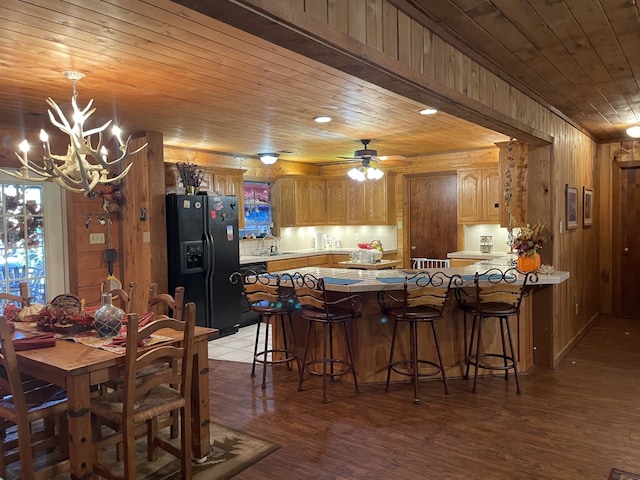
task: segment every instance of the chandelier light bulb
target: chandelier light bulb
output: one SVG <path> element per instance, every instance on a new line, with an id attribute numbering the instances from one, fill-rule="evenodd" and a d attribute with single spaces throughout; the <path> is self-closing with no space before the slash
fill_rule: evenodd
<path id="1" fill-rule="evenodd" d="M 84 124 L 95 111 L 92 106 L 94 100 L 90 100 L 85 108 L 79 108 L 77 101 L 76 81 L 85 77 L 81 72 L 67 71 L 62 74 L 73 83 L 72 103 L 73 111 L 71 118 L 74 122 L 72 126 L 58 104 L 49 97 L 46 101 L 50 108 L 48 111 L 51 122 L 69 137 L 69 144 L 65 155 L 52 154 L 48 134 L 42 129 L 40 135 L 44 153 L 40 160 L 30 160 L 28 156 L 29 144 L 25 139 L 19 146 L 20 154 L 16 153 L 21 164 L 18 171 L 13 172 L 2 169 L 0 171 L 20 180 L 31 182 L 53 181 L 62 188 L 75 193 L 84 193 L 90 197 L 95 196 L 94 188 L 102 184 L 117 183 L 129 172 L 134 164 L 130 163 L 124 168 L 120 167 L 126 160 L 146 148 L 146 144 L 131 152 L 129 148 L 130 137 L 125 141 L 121 138 L 119 129 L 114 131 L 119 143 L 118 159 L 107 161 L 107 151 L 102 144 L 102 132 L 111 124 L 111 120 L 99 127 L 85 130 Z M 110 169 L 120 168 L 119 173 L 110 176 Z M 93 137 L 97 136 L 97 143 Z"/>

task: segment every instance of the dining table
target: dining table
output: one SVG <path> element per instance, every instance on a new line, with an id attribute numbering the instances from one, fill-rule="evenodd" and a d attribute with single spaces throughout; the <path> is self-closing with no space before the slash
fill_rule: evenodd
<path id="1" fill-rule="evenodd" d="M 94 455 L 92 438 L 90 401 L 92 396 L 97 391 L 95 387 L 106 381 L 117 379 L 122 374 L 125 358 L 124 352 L 115 352 L 73 341 L 73 339 L 57 339 L 55 346 L 18 351 L 17 355 L 19 368 L 21 372 L 66 388 L 69 408 L 68 412 L 69 434 L 70 476 L 71 480 L 86 480 L 94 478 L 92 460 Z M 210 447 L 210 433 L 208 347 L 208 341 L 217 335 L 217 330 L 196 326 L 194 340 L 194 375 L 191 394 L 192 416 L 192 438 L 193 456 L 196 461 L 207 457 Z M 167 342 L 180 342 L 183 334 L 167 330 L 160 330 L 158 334 L 168 337 Z M 27 331 L 19 336 L 30 336 Z"/>

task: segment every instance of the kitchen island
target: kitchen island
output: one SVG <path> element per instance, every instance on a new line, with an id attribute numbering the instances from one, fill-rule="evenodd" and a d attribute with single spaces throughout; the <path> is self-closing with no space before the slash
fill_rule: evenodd
<path id="1" fill-rule="evenodd" d="M 307 267 L 298 269 L 273 273 L 308 274 L 324 278 L 327 291 L 334 297 L 357 293 L 363 298 L 362 317 L 350 323 L 351 332 L 354 345 L 354 359 L 359 382 L 364 384 L 385 382 L 392 334 L 392 323 L 382 316 L 378 302 L 378 292 L 402 290 L 404 277 L 414 275 L 412 270 L 357 270 L 334 268 Z M 452 298 L 444 313 L 444 319 L 435 322 L 447 375 L 451 377 L 461 377 L 464 373 L 464 363 L 470 318 L 465 319 Z M 532 302 L 536 289 L 552 287 L 569 279 L 569 272 L 554 272 L 549 275 L 539 274 L 537 283 L 527 288 L 529 295 L 523 299 L 518 324 L 512 330 L 517 352 L 520 372 L 527 372 L 533 365 L 533 321 Z M 493 268 L 508 269 L 507 265 L 499 261 L 489 261 L 469 266 L 441 270 L 449 274 L 460 274 L 467 285 L 472 285 L 475 272 L 483 272 Z M 431 336 L 425 333 L 425 340 L 420 343 L 420 357 L 429 358 L 435 354 Z M 298 348 L 302 351 L 307 325 L 299 318 L 295 318 Z M 492 331 L 488 324 L 484 331 L 485 338 L 489 340 L 491 348 L 500 348 L 499 330 Z M 398 357 L 409 358 L 408 335 L 406 341 L 399 342 L 396 348 Z M 336 356 L 346 355 L 346 348 L 342 340 L 336 343 Z M 392 381 L 407 381 L 405 377 L 392 372 Z M 321 337 L 312 335 L 312 345 L 319 346 Z M 276 343 L 281 336 L 276 332 L 272 337 Z M 480 374 L 492 374 L 490 370 Z"/>

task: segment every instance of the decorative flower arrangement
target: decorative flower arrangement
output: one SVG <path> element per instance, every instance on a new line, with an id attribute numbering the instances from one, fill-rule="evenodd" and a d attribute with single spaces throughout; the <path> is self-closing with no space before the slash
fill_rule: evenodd
<path id="1" fill-rule="evenodd" d="M 525 226 L 519 227 L 519 230 L 513 241 L 513 247 L 518 254 L 519 255 L 524 255 L 533 256 L 540 250 L 547 239 L 543 235 L 544 224 L 538 222 L 532 225 L 528 224 Z"/>
<path id="2" fill-rule="evenodd" d="M 178 162 L 176 165 L 180 175 L 182 185 L 186 187 L 199 187 L 202 183 L 204 172 L 198 168 L 197 164 L 187 162 Z"/>

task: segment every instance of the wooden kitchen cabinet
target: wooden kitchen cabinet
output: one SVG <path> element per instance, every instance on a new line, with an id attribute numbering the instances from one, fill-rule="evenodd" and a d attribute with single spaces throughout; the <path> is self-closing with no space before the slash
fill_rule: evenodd
<path id="1" fill-rule="evenodd" d="M 347 222 L 346 212 L 347 212 L 347 186 L 348 179 L 342 177 L 338 178 L 330 178 L 326 180 L 326 219 L 325 221 L 327 225 L 345 225 Z"/>
<path id="2" fill-rule="evenodd" d="M 500 201 L 500 181 L 499 168 L 497 166 L 485 168 L 458 170 L 458 223 L 465 224 L 488 223 L 499 223 L 499 217 L 500 211 L 499 207 Z"/>
<path id="3" fill-rule="evenodd" d="M 203 180 L 200 189 L 209 193 L 218 193 L 222 195 L 233 195 L 238 197 L 238 218 L 239 228 L 244 228 L 244 204 L 243 175 L 246 170 L 236 169 L 212 168 L 205 165 L 197 165 L 203 172 Z M 165 163 L 165 188 L 181 187 L 180 177 L 175 163 Z"/>
<path id="4" fill-rule="evenodd" d="M 306 177 L 285 177 L 277 180 L 275 188 L 272 192 L 275 200 L 277 223 L 279 227 L 325 225 L 325 179 L 318 177 Z"/>
<path id="5" fill-rule="evenodd" d="M 395 220 L 395 175 L 386 174 L 382 179 L 378 180 L 360 182 L 348 179 L 346 181 L 346 225 L 376 225 L 393 224 Z"/>

